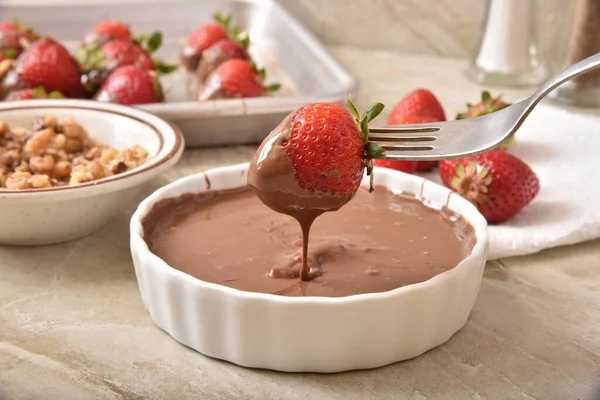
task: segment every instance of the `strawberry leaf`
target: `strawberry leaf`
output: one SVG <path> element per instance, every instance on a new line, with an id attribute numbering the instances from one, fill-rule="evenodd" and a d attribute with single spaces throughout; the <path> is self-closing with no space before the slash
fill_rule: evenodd
<path id="1" fill-rule="evenodd" d="M 32 91 L 32 97 L 36 99 L 46 98 L 47 97 L 47 93 L 44 87 L 42 86 L 41 86 L 34 88 Z"/>
<path id="2" fill-rule="evenodd" d="M 63 95 L 58 91 L 53 91 L 48 94 L 49 99 L 50 98 L 57 99 L 63 98 Z"/>
<path id="3" fill-rule="evenodd" d="M 163 39 L 162 33 L 159 31 L 155 31 L 150 34 L 150 35 L 147 40 L 147 51 L 150 53 L 154 53 L 161 46 Z"/>
<path id="4" fill-rule="evenodd" d="M 487 91 L 483 91 L 482 94 L 482 104 L 484 105 L 485 109 L 487 109 L 493 105 L 493 100 L 491 94 Z"/>
<path id="5" fill-rule="evenodd" d="M 378 102 L 370 106 L 367 110 L 365 115 L 366 115 L 368 122 L 372 121 L 374 119 L 382 112 L 384 108 L 383 104 Z"/>
<path id="6" fill-rule="evenodd" d="M 5 49 L 7 50 L 0 51 L 0 55 L 8 59 L 15 59 L 17 54 L 15 49 Z"/>
<path id="7" fill-rule="evenodd" d="M 363 137 L 363 140 L 366 141 L 368 140 L 369 131 L 368 124 L 369 122 L 366 115 L 364 115 L 360 123 L 360 129 L 362 133 Z"/>
<path id="8" fill-rule="evenodd" d="M 281 84 L 277 83 L 273 83 L 265 87 L 265 90 L 269 93 L 273 93 L 277 91 L 281 88 Z"/>
<path id="9" fill-rule="evenodd" d="M 154 61 L 156 68 L 157 72 L 161 74 L 169 74 L 177 70 L 178 69 L 178 65 L 174 64 L 169 64 L 165 63 L 161 60 L 157 59 L 152 60 Z"/>
<path id="10" fill-rule="evenodd" d="M 250 46 L 250 40 L 249 36 L 247 32 L 241 32 L 240 34 L 236 35 L 235 36 L 235 41 L 237 41 L 244 50 L 248 50 Z"/>
<path id="11" fill-rule="evenodd" d="M 355 119 L 357 123 L 360 121 L 360 114 L 359 112 L 351 100 L 350 96 L 347 101 L 347 105 L 352 115 Z"/>

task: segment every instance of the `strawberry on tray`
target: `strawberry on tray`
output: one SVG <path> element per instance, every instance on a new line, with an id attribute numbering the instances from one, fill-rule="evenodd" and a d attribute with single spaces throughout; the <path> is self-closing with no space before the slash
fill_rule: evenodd
<path id="1" fill-rule="evenodd" d="M 82 82 L 88 96 L 98 97 L 97 93 L 112 72 L 122 66 L 133 66 L 163 74 L 170 73 L 176 70 L 178 66 L 166 64 L 160 60 L 151 57 L 162 45 L 162 34 L 158 31 L 134 38 L 128 28 L 119 21 L 107 21 L 96 25 L 88 35 L 83 39 L 84 46 L 78 50 L 75 57 L 79 63 L 82 73 Z"/>
<path id="2" fill-rule="evenodd" d="M 50 38 L 44 38 L 34 42 L 15 60 L 4 60 L 0 65 L 0 76 L 2 88 L 0 95 L 3 99 L 7 97 L 14 91 L 41 87 L 48 92 L 57 91 L 66 97 L 77 98 L 83 97 L 84 91 L 81 82 L 81 74 L 79 66 L 64 46 Z"/>
<path id="3" fill-rule="evenodd" d="M 85 98 L 130 105 L 165 102 L 164 89 L 159 77 L 179 70 L 180 65 L 166 63 L 154 56 L 164 40 L 160 31 L 145 35 L 136 35 L 125 22 L 116 20 L 104 20 L 93 25 L 83 37 L 79 48 L 72 54 L 60 43 L 45 34 L 40 40 L 40 35 L 16 22 L 0 22 L 0 100 L 31 99 L 52 97 Z M 216 12 L 213 16 L 213 21 L 202 24 L 193 32 L 181 54 L 182 69 L 191 73 L 187 77 L 198 83 L 192 86 L 188 85 L 188 96 L 200 101 L 216 99 L 267 96 L 279 89 L 279 84 L 265 84 L 265 70 L 257 67 L 248 50 L 250 45 L 248 33 L 240 26 L 232 24 L 232 18 Z"/>
<path id="4" fill-rule="evenodd" d="M 202 101 L 224 98 L 255 97 L 267 96 L 280 88 L 280 84 L 264 85 L 265 71 L 257 68 L 248 51 L 250 44 L 249 34 L 242 27 L 232 24 L 232 16 L 223 16 L 218 12 L 213 15 L 214 22 L 205 23 L 197 28 L 190 36 L 186 46 L 182 49 L 180 57 L 182 65 L 186 71 L 192 72 L 200 85 L 196 96 L 197 100 Z"/>

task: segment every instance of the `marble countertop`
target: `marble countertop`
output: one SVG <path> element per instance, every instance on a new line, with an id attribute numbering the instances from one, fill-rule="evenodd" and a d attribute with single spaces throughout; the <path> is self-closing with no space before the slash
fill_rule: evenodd
<path id="1" fill-rule="evenodd" d="M 128 221 L 138 202 L 134 202 L 103 230 L 84 239 L 59 245 L 35 248 L 0 248 L 0 399 L 226 399 L 365 399 L 369 398 L 464 399 L 600 399 L 600 241 L 559 248 L 526 257 L 503 259 L 487 265 L 478 301 L 466 326 L 445 344 L 413 360 L 374 370 L 329 375 L 280 373 L 243 368 L 205 357 L 179 344 L 152 323 L 140 300 L 128 247 Z M 361 108 L 376 100 L 392 105 L 411 89 L 421 86 L 435 90 L 452 116 L 468 100 L 477 98 L 482 88 L 463 78 L 464 60 L 335 47 L 331 50 L 363 83 L 356 99 Z M 165 182 L 212 167 L 249 161 L 256 147 L 254 146 L 187 151 L 177 166 L 163 177 L 148 185 L 137 201 Z M 510 101 L 530 91 L 501 89 Z"/>

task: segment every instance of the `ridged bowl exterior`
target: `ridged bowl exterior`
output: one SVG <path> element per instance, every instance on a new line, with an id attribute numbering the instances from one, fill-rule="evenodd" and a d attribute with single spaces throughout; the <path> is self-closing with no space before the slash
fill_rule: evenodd
<path id="1" fill-rule="evenodd" d="M 187 193 L 236 188 L 246 184 L 247 163 L 208 171 L 181 179 L 158 190 L 141 203 L 131 221 L 131 250 L 142 300 L 155 324 L 181 343 L 208 356 L 229 361 L 242 366 L 292 372 L 318 372 L 329 373 L 357 369 L 373 368 L 415 357 L 445 342 L 465 324 L 476 300 L 486 260 L 488 241 L 486 222 L 472 204 L 445 188 L 419 177 L 385 169 L 375 169 L 375 182 L 392 190 L 419 194 L 437 204 L 448 204 L 449 208 L 464 216 L 475 229 L 477 241 L 471 254 L 456 267 L 425 282 L 406 286 L 385 293 L 365 294 L 339 298 L 309 297 L 295 298 L 241 291 L 199 280 L 175 269 L 150 252 L 144 239 L 141 221 L 158 200 Z"/>

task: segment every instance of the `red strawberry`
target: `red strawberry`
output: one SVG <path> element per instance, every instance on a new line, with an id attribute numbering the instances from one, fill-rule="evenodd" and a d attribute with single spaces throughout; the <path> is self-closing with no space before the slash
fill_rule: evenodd
<path id="1" fill-rule="evenodd" d="M 113 71 L 106 80 L 94 98 L 99 101 L 109 102 L 128 105 L 162 102 L 164 98 L 162 88 L 156 73 L 136 66 L 129 65 L 120 67 Z"/>
<path id="2" fill-rule="evenodd" d="M 0 32 L 13 32 L 19 34 L 23 38 L 30 42 L 32 42 L 39 39 L 39 35 L 35 32 L 34 32 L 32 28 L 27 27 L 19 23 L 9 22 L 0 22 Z"/>
<path id="3" fill-rule="evenodd" d="M 388 119 L 388 125 L 412 124 L 436 122 L 440 121 L 437 118 L 429 116 L 422 116 L 416 115 L 403 117 L 401 120 L 397 119 L 400 114 L 392 114 Z M 415 171 L 420 172 L 429 171 L 437 165 L 437 161 L 417 161 L 415 164 Z M 395 161 L 387 161 L 390 163 L 396 163 L 400 166 L 405 165 L 406 161 L 393 160 Z"/>
<path id="4" fill-rule="evenodd" d="M 30 43 L 40 38 L 31 30 L 11 22 L 0 22 L 0 60 L 9 59 L 16 59 Z"/>
<path id="5" fill-rule="evenodd" d="M 501 148 L 490 151 L 476 156 L 452 160 L 439 161 L 439 172 L 444 184 L 475 204 L 486 219 L 490 224 L 503 222 L 511 218 L 519 212 L 535 198 L 539 191 L 540 186 L 539 179 L 526 163 Z"/>
<path id="6" fill-rule="evenodd" d="M 31 89 L 25 89 L 12 92 L 7 98 L 6 101 L 15 100 L 25 100 L 36 99 L 59 98 L 63 98 L 62 94 L 58 91 L 54 91 L 47 94 L 46 90 L 42 87 Z"/>
<path id="7" fill-rule="evenodd" d="M 202 101 L 221 97 L 230 98 L 255 97 L 265 96 L 268 93 L 278 90 L 280 86 L 277 83 L 269 86 L 264 86 L 265 70 L 257 70 L 256 67 L 246 61 L 239 59 L 230 59 L 221 64 L 206 80 L 206 84 L 201 87 L 198 96 L 198 100 Z"/>
<path id="8" fill-rule="evenodd" d="M 189 47 L 200 53 L 219 41 L 227 38 L 228 34 L 226 29 L 222 24 L 210 22 L 202 25 L 195 30 L 193 32 L 189 38 L 188 43 Z"/>
<path id="9" fill-rule="evenodd" d="M 100 45 L 110 40 L 116 39 L 119 40 L 132 41 L 132 36 L 130 30 L 126 25 L 119 21 L 103 21 L 93 26 L 84 39 L 84 43 L 87 45 L 95 44 Z"/>
<path id="10" fill-rule="evenodd" d="M 31 88 L 42 86 L 47 92 L 58 91 L 69 97 L 81 97 L 83 93 L 83 88 L 80 81 L 81 74 L 78 66 L 69 53 L 66 48 L 49 38 L 45 38 L 35 42 L 18 58 L 16 68 L 12 74 L 10 73 L 5 76 L 5 81 L 10 80 L 17 81 L 17 88 Z M 16 80 L 14 74 L 16 74 Z"/>
<path id="11" fill-rule="evenodd" d="M 150 70 L 156 70 L 160 73 L 169 73 L 177 69 L 177 66 L 170 66 L 157 59 L 152 59 L 151 54 L 159 48 L 162 42 L 162 34 L 157 31 L 150 35 L 140 37 L 137 41 L 111 40 L 105 43 L 100 48 L 96 45 L 92 45 L 81 48 L 77 53 L 76 56 L 85 75 L 81 78 L 88 93 L 94 94 L 114 69 L 126 65 L 133 65 Z"/>
<path id="12" fill-rule="evenodd" d="M 257 190 L 257 194 L 265 204 L 277 211 L 287 213 L 291 215 L 300 209 L 313 209 L 312 203 L 305 203 L 306 198 L 320 199 L 314 209 L 316 215 L 324 212 L 338 209 L 353 198 L 361 183 L 365 168 L 372 178 L 372 159 L 381 155 L 384 149 L 368 140 L 368 123 L 382 111 L 383 106 L 380 102 L 372 106 L 362 119 L 352 103 L 348 101 L 350 112 L 340 105 L 329 103 L 315 103 L 303 106 L 290 114 L 263 142 L 251 163 L 260 165 L 249 177 L 249 184 Z M 277 190 L 290 196 L 291 203 L 271 200 L 260 188 L 264 182 L 271 182 L 274 178 L 278 183 Z M 286 169 L 288 162 L 293 171 L 293 175 L 286 172 L 280 177 L 272 174 Z M 302 200 L 299 204 L 296 200 Z"/>
<path id="13" fill-rule="evenodd" d="M 388 125 L 412 124 L 445 121 L 445 114 L 441 105 L 433 93 L 425 89 L 417 89 L 409 94 L 398 103 L 392 111 L 388 119 Z M 429 171 L 437 165 L 437 161 L 419 161 L 416 165 L 416 171 Z M 402 161 L 393 161 L 396 163 L 405 163 Z"/>
<path id="14" fill-rule="evenodd" d="M 511 105 L 510 103 L 506 103 L 500 96 L 494 98 L 488 91 L 483 91 L 481 101 L 474 105 L 467 103 L 467 110 L 463 113 L 457 114 L 456 119 L 463 119 L 481 116 L 495 112 Z M 502 143 L 502 146 L 509 147 L 516 145 L 516 141 L 512 135 Z"/>
<path id="15" fill-rule="evenodd" d="M 229 39 L 224 39 L 217 42 L 211 46 L 206 50 L 214 50 L 219 51 L 226 54 L 232 58 L 237 58 L 247 60 L 249 57 L 247 50 L 248 46 L 236 41 Z"/>
<path id="16" fill-rule="evenodd" d="M 199 68 L 199 64 L 204 56 L 204 52 L 217 43 L 228 39 L 237 42 L 239 46 L 233 46 L 233 44 L 227 44 L 226 53 L 222 54 L 229 54 L 229 58 L 233 58 L 237 56 L 245 59 L 240 51 L 239 47 L 244 51 L 248 49 L 249 41 L 248 35 L 241 26 L 231 25 L 232 19 L 231 15 L 222 16 L 219 11 L 212 15 L 215 22 L 206 23 L 197 28 L 189 37 L 187 45 L 182 51 L 180 57 L 182 66 L 189 71 L 195 71 Z M 213 67 L 206 75 L 216 68 L 218 65 L 213 63 Z M 215 58 L 214 53 L 210 58 Z M 221 63 L 225 60 L 221 58 Z"/>
<path id="17" fill-rule="evenodd" d="M 111 40 L 103 45 L 100 49 L 108 63 L 113 63 L 117 66 L 128 65 L 136 65 L 146 69 L 155 69 L 154 63 L 149 53 L 136 44 L 130 41 L 118 40 Z"/>
<path id="18" fill-rule="evenodd" d="M 435 121 L 445 121 L 446 117 L 443 109 L 437 98 L 433 94 L 431 91 L 424 89 L 417 89 L 406 96 L 394 107 L 389 116 L 389 121 L 394 121 L 393 124 L 401 124 L 414 123 L 406 121 L 413 121 L 416 116 L 435 118 Z"/>

